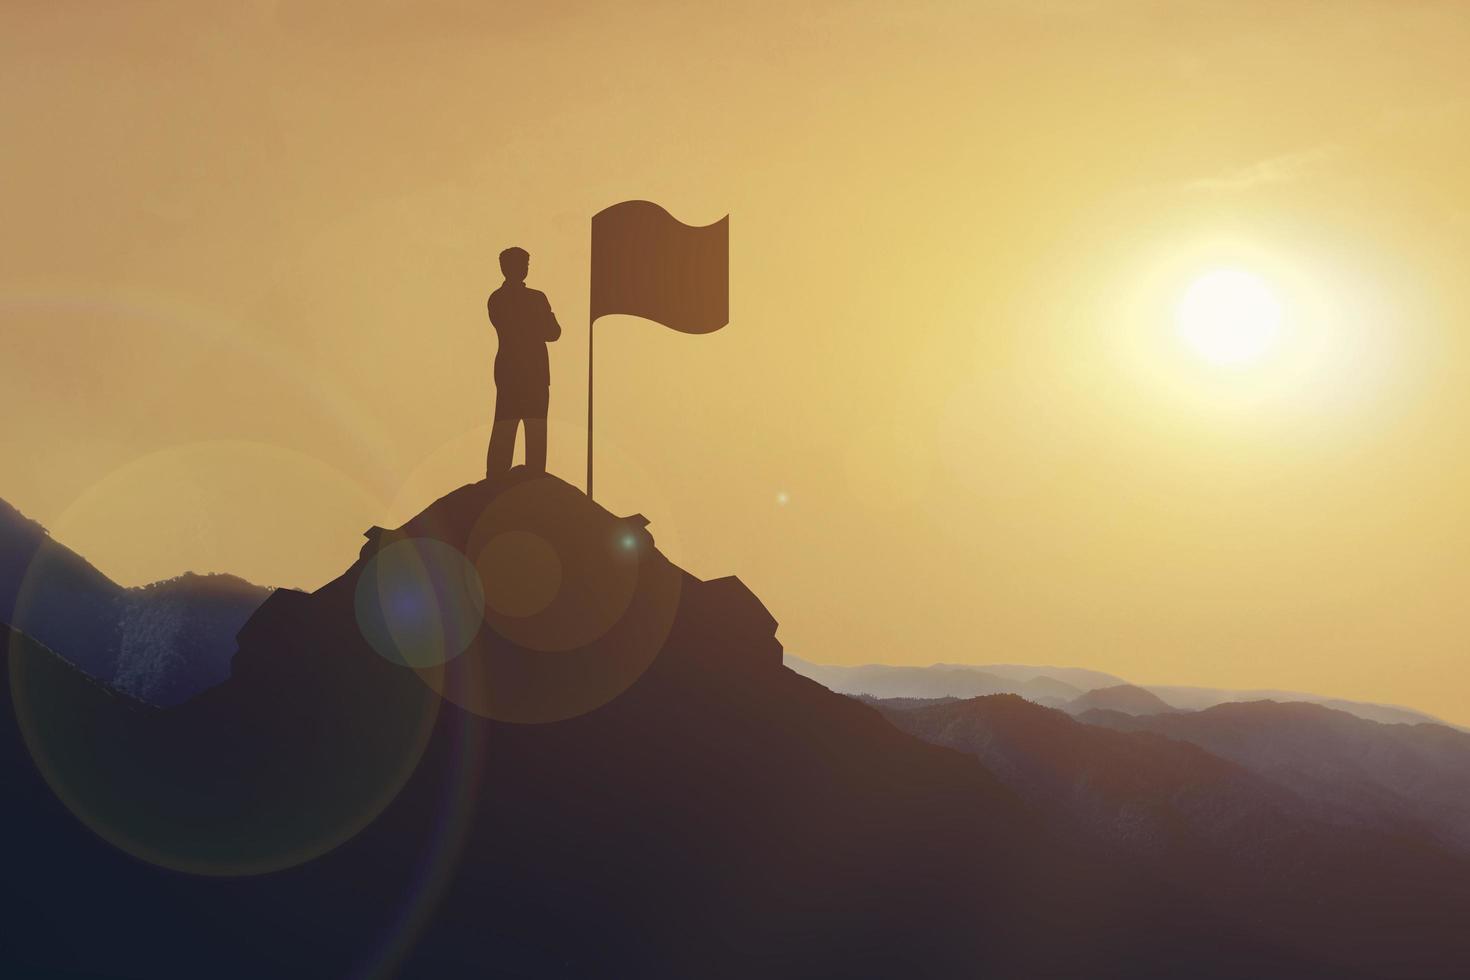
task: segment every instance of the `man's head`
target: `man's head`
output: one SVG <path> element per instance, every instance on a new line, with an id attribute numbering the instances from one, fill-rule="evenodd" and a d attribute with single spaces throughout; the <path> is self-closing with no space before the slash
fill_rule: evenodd
<path id="1" fill-rule="evenodd" d="M 525 249 L 518 247 L 511 247 L 502 251 L 499 255 L 499 261 L 502 272 L 507 281 L 523 282 L 527 276 L 529 261 L 529 254 Z"/>

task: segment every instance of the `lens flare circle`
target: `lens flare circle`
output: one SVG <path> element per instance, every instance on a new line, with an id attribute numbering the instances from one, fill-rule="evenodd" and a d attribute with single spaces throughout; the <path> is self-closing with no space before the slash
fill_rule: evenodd
<path id="1" fill-rule="evenodd" d="M 390 804 L 416 769 L 433 730 L 442 701 L 417 683 L 371 681 L 337 702 L 321 699 L 310 681 L 297 690 L 241 691 L 233 681 L 173 708 L 158 709 L 117 694 L 21 634 L 12 634 L 7 654 L 10 695 L 23 742 L 48 788 L 84 826 L 118 849 L 142 861 L 178 872 L 211 877 L 242 877 L 276 872 L 313 860 L 356 836 Z M 290 660 L 326 658 L 323 649 L 306 642 L 281 651 Z M 263 718 L 264 707 L 276 708 L 277 716 Z"/>
<path id="2" fill-rule="evenodd" d="M 363 647 L 360 657 L 377 670 L 334 672 L 350 643 L 309 628 L 319 617 L 276 619 L 265 640 L 242 644 L 232 659 L 231 679 L 170 708 L 154 707 L 117 690 L 116 666 L 95 638 L 118 626 L 104 597 L 115 585 L 55 548 L 42 548 L 26 563 L 17 582 L 4 668 L 17 727 L 40 776 L 62 804 L 91 832 L 138 860 L 183 873 L 225 877 L 271 873 L 310 861 L 349 840 L 376 818 L 406 784 L 422 755 L 443 701 Z M 59 523 L 117 497 L 118 477 L 167 471 L 186 474 L 230 453 L 238 464 L 289 461 L 306 473 L 335 473 L 297 454 L 249 443 L 200 443 L 142 457 L 106 478 L 64 513 Z M 246 627 L 278 608 L 324 601 L 322 596 L 278 589 Z M 240 676 L 243 654 L 274 662 L 277 674 L 258 682 Z M 324 588 L 334 609 L 338 592 L 351 604 L 351 585 L 340 580 Z M 367 500 L 370 496 L 344 481 L 340 499 Z M 334 698 L 321 695 L 344 681 L 350 688 Z"/>
<path id="3" fill-rule="evenodd" d="M 423 668 L 443 663 L 465 652 L 479 630 L 484 614 L 485 591 L 476 568 L 455 547 L 431 538 L 408 538 L 389 542 L 368 560 L 361 571 L 355 591 L 355 615 L 364 638 L 379 655 L 400 666 Z"/>
<path id="4" fill-rule="evenodd" d="M 633 684 L 658 655 L 674 624 L 684 574 L 659 553 L 643 521 L 619 518 L 590 503 L 579 490 L 549 477 L 506 486 L 487 503 L 467 535 L 463 554 L 474 556 L 486 592 L 483 628 L 463 656 L 417 671 L 424 682 L 454 704 L 484 718 L 521 724 L 547 723 L 578 716 L 610 702 Z"/>

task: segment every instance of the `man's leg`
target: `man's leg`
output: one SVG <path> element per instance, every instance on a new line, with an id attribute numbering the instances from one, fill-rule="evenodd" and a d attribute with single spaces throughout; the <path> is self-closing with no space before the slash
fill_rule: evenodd
<path id="1" fill-rule="evenodd" d="M 518 419 L 498 419 L 493 423 L 487 458 L 487 478 L 493 478 L 502 473 L 508 472 L 511 467 L 518 423 Z M 528 450 L 529 448 L 529 424 L 528 426 Z"/>
<path id="2" fill-rule="evenodd" d="M 534 473 L 545 473 L 547 453 L 547 419 L 549 404 L 549 385 L 527 393 L 525 425 L 525 462 L 527 469 Z"/>
<path id="3" fill-rule="evenodd" d="M 525 430 L 525 463 L 528 470 L 537 473 L 546 472 L 547 446 L 547 418 L 542 418 L 528 418 L 524 420 Z"/>

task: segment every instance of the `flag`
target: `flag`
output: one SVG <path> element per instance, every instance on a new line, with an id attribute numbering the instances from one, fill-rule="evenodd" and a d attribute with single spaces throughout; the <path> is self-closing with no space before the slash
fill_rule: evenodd
<path id="1" fill-rule="evenodd" d="M 626 314 L 653 320 L 678 331 L 693 334 L 711 333 L 728 323 L 728 297 L 729 215 L 707 226 L 688 226 L 651 201 L 634 200 L 615 204 L 592 216 L 590 320 L 609 314 Z"/>

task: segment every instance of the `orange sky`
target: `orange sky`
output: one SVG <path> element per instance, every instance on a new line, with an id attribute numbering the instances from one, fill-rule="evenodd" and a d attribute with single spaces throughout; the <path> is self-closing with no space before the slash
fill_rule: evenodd
<path id="1" fill-rule="evenodd" d="M 136 584 L 188 570 L 229 570 L 259 582 L 313 588 L 346 567 L 369 524 L 395 524 L 483 469 L 494 341 L 482 309 L 500 247 L 523 244 L 568 333 L 552 349 L 551 469 L 580 484 L 584 446 L 588 218 L 610 202 L 648 197 L 691 224 L 731 216 L 731 326 L 711 336 L 684 336 L 640 321 L 610 317 L 599 324 L 599 499 L 616 511 L 645 513 L 662 548 L 697 575 L 738 574 L 765 599 L 791 652 L 829 662 L 1015 661 L 1089 665 L 1145 682 L 1282 687 L 1411 705 L 1470 723 L 1470 361 L 1470 218 L 1464 162 L 1470 155 L 1470 8 L 1456 2 L 1063 2 L 648 4 L 10 2 L 0 10 L 0 364 L 0 494 L 121 582 Z M 1180 349 L 1170 315 L 1189 277 L 1222 262 L 1250 268 L 1278 286 L 1295 320 L 1295 347 L 1261 368 L 1220 373 Z"/>

